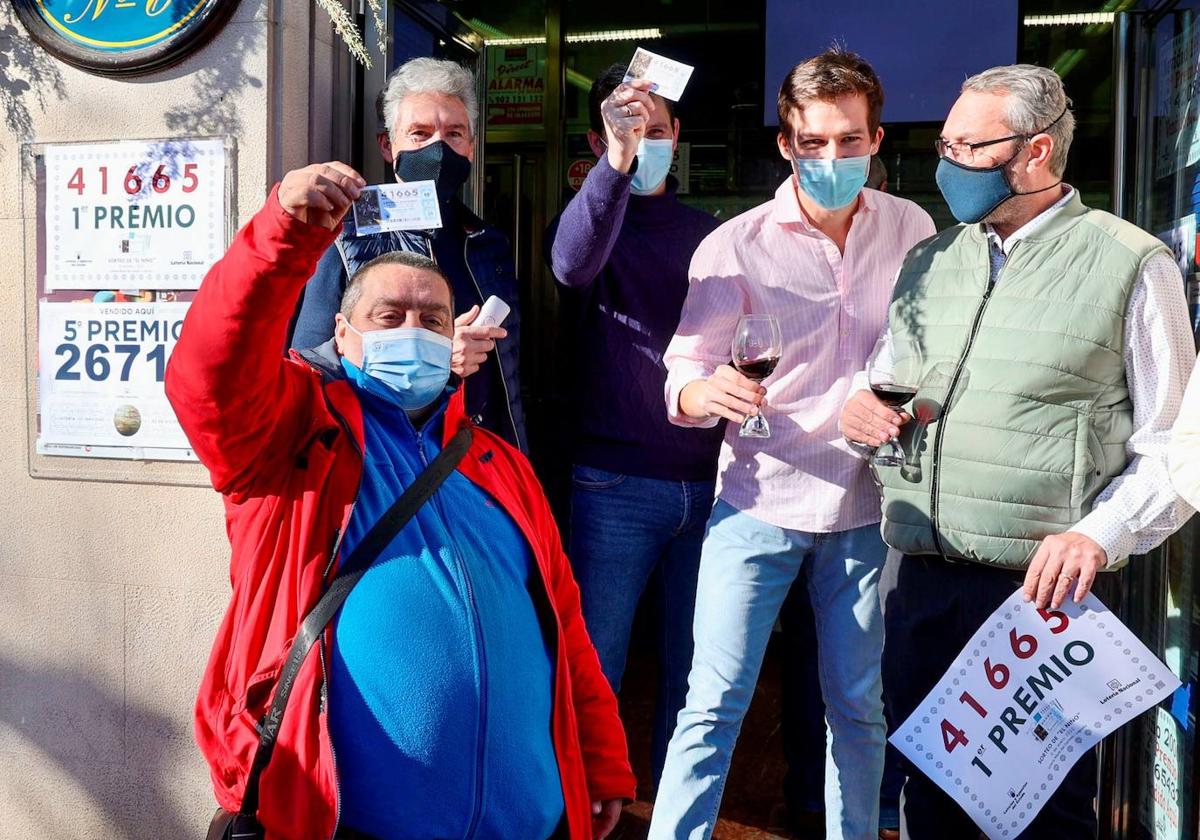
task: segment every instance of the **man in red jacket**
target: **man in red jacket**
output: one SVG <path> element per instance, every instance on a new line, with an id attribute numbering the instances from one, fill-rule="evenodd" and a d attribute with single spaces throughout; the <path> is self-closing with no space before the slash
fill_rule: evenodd
<path id="1" fill-rule="evenodd" d="M 457 469 L 369 567 L 298 672 L 270 762 L 261 774 L 257 815 L 270 840 L 323 840 L 336 837 L 413 838 L 604 838 L 635 790 L 616 704 L 581 620 L 578 593 L 541 488 L 524 457 L 495 435 L 474 428 L 471 447 Z M 296 299 L 365 181 L 345 164 L 329 163 L 290 172 L 208 275 L 194 301 L 168 369 L 165 388 L 177 415 L 226 504 L 233 596 L 213 648 L 196 707 L 196 738 L 209 763 L 218 801 L 229 812 L 241 809 L 263 718 L 299 623 L 322 595 L 338 565 L 468 419 L 463 409 L 463 387 L 448 387 L 453 302 L 449 284 L 434 263 L 412 254 L 387 254 L 364 266 L 348 284 L 331 343 L 285 360 L 278 355 Z"/>

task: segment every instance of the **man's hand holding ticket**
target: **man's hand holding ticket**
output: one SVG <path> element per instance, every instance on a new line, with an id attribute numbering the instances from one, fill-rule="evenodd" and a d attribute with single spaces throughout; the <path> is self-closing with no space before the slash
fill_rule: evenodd
<path id="1" fill-rule="evenodd" d="M 694 69 L 690 66 L 656 54 L 639 47 L 630 63 L 623 81 L 627 83 L 637 78 L 653 83 L 652 92 L 672 101 L 679 101 Z"/>
<path id="2" fill-rule="evenodd" d="M 365 187 L 353 206 L 353 217 L 356 235 L 361 236 L 387 231 L 408 230 L 431 230 L 443 227 L 434 180 L 375 185 Z"/>

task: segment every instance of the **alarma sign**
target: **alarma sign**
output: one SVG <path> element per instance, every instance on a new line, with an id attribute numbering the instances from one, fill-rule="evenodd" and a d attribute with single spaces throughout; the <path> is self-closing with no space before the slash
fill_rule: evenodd
<path id="1" fill-rule="evenodd" d="M 226 162 L 224 142 L 217 139 L 180 139 L 92 144 L 49 145 L 45 148 L 46 194 L 44 226 L 47 249 L 45 289 L 118 289 L 195 290 L 209 267 L 221 256 L 226 244 Z"/>

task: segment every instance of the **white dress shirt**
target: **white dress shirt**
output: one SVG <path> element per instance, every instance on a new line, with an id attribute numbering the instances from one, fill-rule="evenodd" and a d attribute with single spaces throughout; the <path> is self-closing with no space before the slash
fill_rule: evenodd
<path id="1" fill-rule="evenodd" d="M 1193 511 L 1173 490 L 1168 465 L 1168 443 L 1196 357 L 1181 273 L 1172 255 L 1163 252 L 1147 260 L 1130 296 L 1126 313 L 1124 363 L 1133 412 L 1133 431 L 1125 446 L 1129 464 L 1096 498 L 1092 510 L 1069 531 L 1089 537 L 1105 550 L 1109 563 L 1153 549 L 1184 524 Z M 1042 226 L 1069 202 L 1075 191 L 1064 184 L 1063 198 L 1003 240 L 989 225 L 985 226 L 991 253 L 992 282 L 1004 282 L 1001 270 L 1013 245 Z M 890 332 L 885 326 L 873 352 L 887 365 Z M 852 393 L 869 387 L 865 371 L 857 375 Z"/>

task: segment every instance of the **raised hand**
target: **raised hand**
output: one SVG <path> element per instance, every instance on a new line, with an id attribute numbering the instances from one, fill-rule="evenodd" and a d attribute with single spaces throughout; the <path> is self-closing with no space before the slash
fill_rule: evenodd
<path id="1" fill-rule="evenodd" d="M 620 172 L 627 173 L 631 167 L 639 144 L 643 138 L 651 115 L 656 107 L 649 93 L 654 86 L 651 82 L 636 79 L 619 85 L 601 105 L 601 116 L 604 122 L 609 164 Z"/>
<path id="2" fill-rule="evenodd" d="M 366 185 L 366 181 L 352 167 L 340 162 L 330 162 L 323 164 L 313 164 L 306 167 L 288 172 L 283 178 L 278 191 L 278 199 L 284 210 L 297 219 L 332 230 L 336 228 Z"/>

